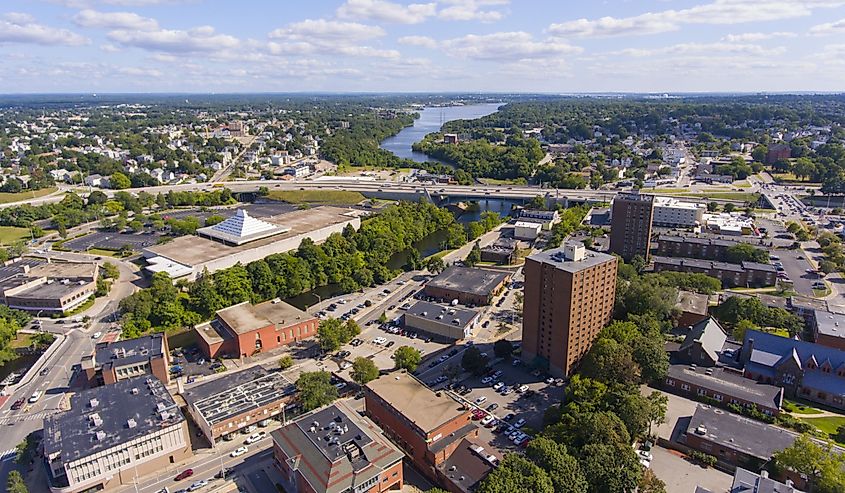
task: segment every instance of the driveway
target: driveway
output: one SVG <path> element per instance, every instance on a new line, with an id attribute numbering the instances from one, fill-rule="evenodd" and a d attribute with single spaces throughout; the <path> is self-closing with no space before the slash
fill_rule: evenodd
<path id="1" fill-rule="evenodd" d="M 712 468 L 705 469 L 686 460 L 683 455 L 678 452 L 658 447 L 653 447 L 652 451 L 654 458 L 651 464 L 651 468 L 656 475 L 665 482 L 667 493 L 691 493 L 697 485 L 701 486 L 715 493 L 727 493 L 732 485 L 733 476 Z"/>

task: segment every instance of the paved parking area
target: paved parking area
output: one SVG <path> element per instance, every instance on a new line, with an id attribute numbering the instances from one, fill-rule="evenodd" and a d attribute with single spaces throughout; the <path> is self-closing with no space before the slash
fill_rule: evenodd
<path id="1" fill-rule="evenodd" d="M 655 446 L 652 450 L 654 458 L 651 464 L 651 468 L 656 475 L 665 482 L 667 493 L 690 493 L 698 485 L 708 489 L 714 493 L 728 493 L 732 484 L 732 476 L 721 471 L 711 468 L 706 469 L 687 460 L 678 452 Z"/>
<path id="2" fill-rule="evenodd" d="M 84 251 L 90 248 L 99 248 L 111 250 L 118 250 L 127 245 L 137 250 L 156 244 L 161 236 L 159 232 L 126 233 L 108 232 L 93 232 L 87 235 L 65 242 L 63 246 L 69 249 L 77 251 Z"/>
<path id="3" fill-rule="evenodd" d="M 779 250 L 772 253 L 778 256 L 789 279 L 793 282 L 794 290 L 800 294 L 812 297 L 813 293 L 812 285 L 814 281 L 818 281 L 821 278 L 815 273 L 809 273 L 805 271 L 812 267 L 808 261 L 804 253 L 800 250 Z"/>

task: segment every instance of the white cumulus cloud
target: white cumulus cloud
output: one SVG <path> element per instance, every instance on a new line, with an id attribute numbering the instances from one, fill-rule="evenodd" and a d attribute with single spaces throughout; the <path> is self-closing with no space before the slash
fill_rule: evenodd
<path id="1" fill-rule="evenodd" d="M 418 46 L 432 49 L 438 47 L 438 42 L 434 39 L 427 36 L 412 35 L 408 36 L 400 37 L 397 41 L 402 44 L 413 46 Z"/>
<path id="2" fill-rule="evenodd" d="M 108 33 L 108 38 L 113 41 L 125 46 L 140 48 L 154 51 L 184 53 L 202 52 L 211 53 L 234 48 L 240 44 L 239 40 L 233 36 L 217 33 L 212 26 L 203 26 L 188 30 L 172 30 L 162 29 L 150 31 L 115 30 Z"/>
<path id="3" fill-rule="evenodd" d="M 405 5 L 384 0 L 348 0 L 337 9 L 337 14 L 340 18 L 353 19 L 364 19 L 394 23 L 407 24 L 418 24 L 435 15 L 437 10 L 437 3 L 414 3 Z"/>
<path id="4" fill-rule="evenodd" d="M 0 18 L 0 44 L 7 43 L 17 43 L 47 45 L 57 45 L 80 46 L 90 42 L 87 38 L 66 29 L 60 29 L 38 24 L 31 15 L 20 13 L 5 13 Z"/>
<path id="5" fill-rule="evenodd" d="M 137 14 L 129 12 L 101 12 L 89 9 L 85 9 L 74 15 L 72 19 L 74 23 L 81 27 L 111 29 L 120 29 L 144 31 L 153 31 L 159 28 L 158 22 L 154 19 L 141 16 Z"/>
<path id="6" fill-rule="evenodd" d="M 834 22 L 820 24 L 810 28 L 809 33 L 813 35 L 820 36 L 824 36 L 836 34 L 845 34 L 845 19 L 841 19 Z"/>
<path id="7" fill-rule="evenodd" d="M 500 20 L 505 16 L 501 10 L 494 8 L 509 5 L 510 0 L 441 0 L 440 4 L 444 7 L 438 11 L 438 17 L 444 20 L 461 21 L 468 21 L 475 20 L 483 22 L 491 22 Z"/>
<path id="8" fill-rule="evenodd" d="M 553 39 L 535 40 L 531 34 L 524 32 L 501 32 L 483 35 L 469 35 L 444 41 L 440 45 L 448 53 L 457 57 L 488 61 L 509 61 L 531 59 L 556 58 L 564 55 L 580 53 L 583 49 L 560 40 Z"/>

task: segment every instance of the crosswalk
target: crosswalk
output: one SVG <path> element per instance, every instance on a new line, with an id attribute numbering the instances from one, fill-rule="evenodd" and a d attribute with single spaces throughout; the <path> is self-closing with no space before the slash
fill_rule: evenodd
<path id="1" fill-rule="evenodd" d="M 0 463 L 8 461 L 14 459 L 16 455 L 16 448 L 12 448 L 0 453 Z"/>
<path id="2" fill-rule="evenodd" d="M 56 413 L 56 411 L 40 411 L 42 412 L 21 415 L 13 416 L 7 416 L 0 419 L 0 426 L 9 424 L 10 423 L 15 423 L 25 421 L 40 420 L 46 417 Z"/>

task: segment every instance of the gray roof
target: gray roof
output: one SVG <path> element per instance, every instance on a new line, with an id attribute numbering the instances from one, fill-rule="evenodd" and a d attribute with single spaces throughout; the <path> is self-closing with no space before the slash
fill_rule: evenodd
<path id="1" fill-rule="evenodd" d="M 708 295 L 687 291 L 679 291 L 678 293 L 677 302 L 675 306 L 684 312 L 705 315 L 707 314 L 709 299 Z"/>
<path id="2" fill-rule="evenodd" d="M 210 425 L 225 421 L 234 417 L 276 402 L 280 403 L 285 398 L 295 393 L 295 386 L 279 372 L 269 372 L 261 367 L 253 367 L 218 378 L 191 388 L 181 394 L 187 403 L 197 409 Z"/>
<path id="3" fill-rule="evenodd" d="M 476 294 L 484 296 L 491 294 L 494 289 L 510 276 L 509 273 L 486 269 L 472 268 L 456 266 L 450 266 L 428 283 L 428 286 L 461 292 Z"/>
<path id="4" fill-rule="evenodd" d="M 713 361 L 718 361 L 718 354 L 722 349 L 728 337 L 716 320 L 709 316 L 708 318 L 699 322 L 691 327 L 689 332 L 678 350 L 685 351 L 691 347 L 696 343 L 700 343 L 703 349 Z"/>
<path id="5" fill-rule="evenodd" d="M 741 265 L 723 262 L 683 257 L 675 257 L 653 256 L 654 265 L 673 265 L 681 267 L 690 267 L 708 270 L 714 270 L 731 271 L 741 273 L 746 269 Z"/>
<path id="6" fill-rule="evenodd" d="M 791 486 L 769 478 L 767 474 L 757 474 L 739 467 L 735 472 L 730 493 L 803 493 Z"/>
<path id="7" fill-rule="evenodd" d="M 782 450 L 792 445 L 797 435 L 786 430 L 706 405 L 698 404 L 685 433 L 689 435 L 697 435 L 726 449 L 731 449 L 765 461 L 769 460 L 775 452 Z"/>
<path id="8" fill-rule="evenodd" d="M 174 400 L 160 381 L 151 375 L 129 379 L 83 391 L 71 396 L 69 410 L 44 419 L 44 449 L 47 456 L 60 453 L 65 463 L 103 451 L 169 426 L 180 423 L 185 419 Z"/>
<path id="9" fill-rule="evenodd" d="M 147 361 L 151 358 L 163 355 L 163 338 L 166 336 L 162 333 L 157 333 L 146 336 L 114 342 L 110 342 L 98 343 L 95 348 L 95 363 L 99 366 L 110 364 L 121 366 L 133 364 Z"/>
<path id="10" fill-rule="evenodd" d="M 473 491 L 475 485 L 487 476 L 494 467 L 491 461 L 487 460 L 487 457 L 493 455 L 497 460 L 501 459 L 500 453 L 491 448 L 487 448 L 463 438 L 454 451 L 446 460 L 437 466 L 441 474 L 448 478 L 464 492 Z"/>
<path id="11" fill-rule="evenodd" d="M 583 260 L 577 261 L 567 260 L 563 254 L 564 249 L 562 247 L 548 250 L 531 255 L 528 259 L 536 262 L 554 266 L 557 269 L 572 273 L 609 262 L 616 262 L 615 256 L 587 249 L 585 251 L 585 256 Z"/>
<path id="12" fill-rule="evenodd" d="M 343 401 L 339 402 L 302 416 L 298 420 L 270 433 L 274 441 L 288 459 L 287 464 L 301 475 L 314 491 L 321 493 L 341 493 L 357 487 L 378 476 L 384 470 L 403 460 L 404 455 L 384 437 L 381 430 L 370 420 L 360 415 Z"/>
<path id="13" fill-rule="evenodd" d="M 845 337 L 845 315 L 819 310 L 815 310 L 815 319 L 816 329 L 818 333 L 829 337 L 841 338 Z"/>
<path id="14" fill-rule="evenodd" d="M 697 237 L 678 235 L 670 235 L 664 234 L 658 236 L 658 242 L 685 243 L 713 246 L 731 247 L 739 243 L 737 242 L 718 238 L 704 237 Z"/>
<path id="15" fill-rule="evenodd" d="M 782 401 L 782 388 L 772 385 L 757 382 L 721 368 L 693 368 L 688 365 L 675 364 L 669 366 L 668 377 L 675 379 L 676 381 L 690 383 L 723 395 L 727 398 L 732 397 L 748 401 L 769 409 L 779 409 Z"/>
<path id="16" fill-rule="evenodd" d="M 478 311 L 470 309 L 433 303 L 425 301 L 418 301 L 405 312 L 406 316 L 410 315 L 451 326 L 465 328 L 478 316 Z"/>

